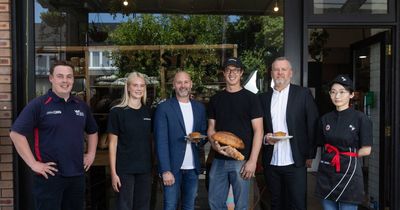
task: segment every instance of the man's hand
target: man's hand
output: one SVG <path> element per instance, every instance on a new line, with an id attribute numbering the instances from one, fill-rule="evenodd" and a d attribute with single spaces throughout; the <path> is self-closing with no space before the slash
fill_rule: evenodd
<path id="1" fill-rule="evenodd" d="M 240 171 L 241 177 L 244 179 L 252 179 L 250 178 L 255 177 L 256 163 L 257 163 L 256 161 L 252 161 L 248 160 L 243 165 Z"/>
<path id="2" fill-rule="evenodd" d="M 307 159 L 305 164 L 306 164 L 307 169 L 308 168 L 311 168 L 313 160 L 314 159 Z"/>
<path id="3" fill-rule="evenodd" d="M 211 144 L 214 150 L 223 155 L 229 157 L 231 157 L 230 153 L 229 155 L 227 148 L 228 150 L 229 146 L 221 146 L 217 141 L 213 141 L 213 143 Z"/>
<path id="4" fill-rule="evenodd" d="M 271 133 L 267 133 L 264 137 L 263 144 L 266 145 L 273 145 L 277 142 L 280 140 L 276 140 L 272 138 L 270 138 L 274 135 Z"/>
<path id="5" fill-rule="evenodd" d="M 92 164 L 93 164 L 95 156 L 94 154 L 93 154 L 88 153 L 84 154 L 84 163 L 83 161 L 85 171 L 88 171 Z"/>
<path id="6" fill-rule="evenodd" d="M 162 174 L 163 184 L 166 186 L 170 186 L 174 184 L 175 183 L 175 179 L 173 174 L 169 171 L 167 171 Z"/>
<path id="7" fill-rule="evenodd" d="M 121 186 L 121 184 L 119 176 L 117 174 L 113 174 L 111 175 L 112 181 L 112 186 L 115 192 L 119 192 L 119 190 Z"/>
<path id="8" fill-rule="evenodd" d="M 53 172 L 58 172 L 58 169 L 53 166 L 56 166 L 56 163 L 52 162 L 43 163 L 38 161 L 35 161 L 31 168 L 35 173 L 40 174 L 47 179 L 48 179 L 48 174 L 55 176 L 55 173 Z"/>

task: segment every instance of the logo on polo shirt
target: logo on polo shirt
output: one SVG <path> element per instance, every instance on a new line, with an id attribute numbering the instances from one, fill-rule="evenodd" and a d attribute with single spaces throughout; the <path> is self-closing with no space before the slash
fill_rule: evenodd
<path id="1" fill-rule="evenodd" d="M 147 121 L 151 121 L 151 118 L 143 118 L 143 120 Z"/>
<path id="2" fill-rule="evenodd" d="M 62 111 L 60 110 L 54 110 L 50 111 L 48 111 L 47 110 L 46 115 L 55 115 L 62 114 Z"/>
<path id="3" fill-rule="evenodd" d="M 81 117 L 85 116 L 83 112 L 79 110 L 74 110 L 76 115 L 79 116 L 83 116 Z"/>

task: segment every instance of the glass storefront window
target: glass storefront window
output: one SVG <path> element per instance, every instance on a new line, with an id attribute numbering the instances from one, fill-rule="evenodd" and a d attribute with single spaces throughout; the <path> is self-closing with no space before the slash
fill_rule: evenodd
<path id="1" fill-rule="evenodd" d="M 316 14 L 388 14 L 388 0 L 368 0 L 364 1 L 346 0 L 313 0 L 313 13 Z"/>
<path id="2" fill-rule="evenodd" d="M 274 13 L 272 4 L 261 1 L 269 11 L 262 11 L 261 15 L 249 15 L 250 11 L 261 10 L 255 5 L 251 5 L 244 2 L 227 2 L 223 11 L 233 10 L 224 14 L 210 9 L 209 15 L 200 7 L 198 12 L 190 11 L 185 13 L 186 4 L 176 1 L 170 5 L 178 7 L 174 12 L 161 11 L 164 7 L 159 7 L 160 11 L 149 11 L 151 13 L 138 13 L 136 12 L 149 10 L 152 1 L 135 5 L 130 1 L 126 8 L 121 1 L 65 1 L 57 1 L 35 0 L 35 18 L 34 22 L 35 38 L 35 75 L 36 95 L 43 95 L 50 87 L 48 76 L 51 63 L 56 60 L 64 60 L 74 66 L 75 80 L 73 92 L 89 104 L 99 126 L 99 147 L 94 165 L 91 169 L 91 174 L 88 179 L 86 205 L 88 209 L 102 206 L 106 209 L 113 209 L 113 195 L 110 191 L 110 179 L 108 169 L 108 155 L 105 131 L 109 109 L 121 98 L 126 73 L 138 71 L 148 76 L 147 104 L 156 106 L 161 99 L 172 95 L 172 77 L 177 70 L 186 70 L 191 76 L 194 84 L 192 90 L 195 99 L 206 103 L 215 92 L 221 90 L 224 86 L 221 64 L 230 56 L 238 56 L 246 66 L 244 79 L 254 71 L 258 69 L 258 78 L 264 78 L 273 59 L 283 54 L 283 7 Z M 152 209 L 160 209 L 158 200 Z M 257 84 L 261 90 L 261 84 L 260 80 Z M 160 3 L 153 1 L 156 6 Z"/>

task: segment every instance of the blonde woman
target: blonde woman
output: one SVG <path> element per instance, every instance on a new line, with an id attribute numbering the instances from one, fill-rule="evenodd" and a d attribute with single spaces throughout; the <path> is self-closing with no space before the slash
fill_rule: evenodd
<path id="1" fill-rule="evenodd" d="M 128 75 L 121 103 L 112 108 L 109 115 L 107 128 L 109 145 L 109 154 L 112 186 L 117 195 L 117 210 L 123 210 L 128 209 L 145 210 L 150 208 L 151 186 L 151 171 L 152 167 L 150 134 L 151 130 L 151 119 L 149 107 L 145 106 L 146 98 L 146 83 L 143 75 L 137 72 L 133 72 Z"/>

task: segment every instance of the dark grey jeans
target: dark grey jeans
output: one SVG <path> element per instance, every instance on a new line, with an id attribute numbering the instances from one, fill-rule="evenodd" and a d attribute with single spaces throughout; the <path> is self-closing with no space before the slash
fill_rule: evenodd
<path id="1" fill-rule="evenodd" d="M 119 175 L 121 183 L 121 187 L 119 193 L 117 193 L 117 198 L 116 202 L 117 210 L 149 210 L 150 208 L 151 189 L 152 177 L 151 173 L 146 173 L 144 174 L 123 174 Z"/>

